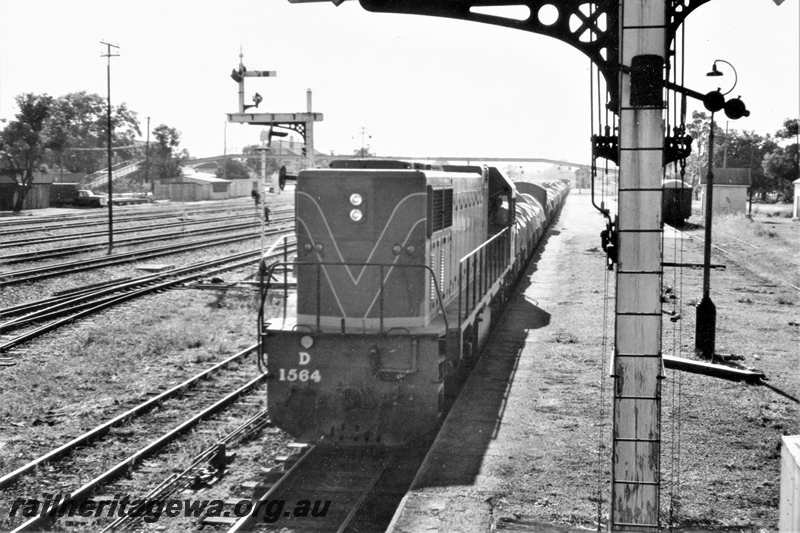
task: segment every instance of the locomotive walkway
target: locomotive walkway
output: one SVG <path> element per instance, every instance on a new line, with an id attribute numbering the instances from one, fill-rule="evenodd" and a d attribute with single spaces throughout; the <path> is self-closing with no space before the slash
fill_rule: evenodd
<path id="1" fill-rule="evenodd" d="M 394 532 L 439 531 L 481 532 L 498 530 L 554 532 L 571 530 L 548 524 L 547 516 L 570 514 L 570 506 L 577 516 L 595 516 L 595 493 L 598 485 L 597 456 L 598 429 L 607 434 L 607 427 L 598 427 L 600 396 L 601 351 L 604 286 L 604 255 L 599 249 L 599 232 L 604 224 L 599 214 L 591 208 L 588 195 L 576 195 L 573 191 L 548 237 L 519 283 L 519 292 L 509 301 L 509 308 L 451 410 L 389 529 Z M 608 459 L 604 450 L 600 475 L 606 487 Z M 605 396 L 609 396 L 610 380 L 605 377 Z M 584 528 L 592 524 L 578 518 L 577 522 Z"/>

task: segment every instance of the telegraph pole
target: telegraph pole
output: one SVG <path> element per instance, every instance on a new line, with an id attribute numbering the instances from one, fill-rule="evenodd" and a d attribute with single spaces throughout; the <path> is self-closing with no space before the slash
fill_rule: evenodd
<path id="1" fill-rule="evenodd" d="M 619 103 L 618 250 L 618 265 L 616 277 L 613 421 L 612 483 L 610 524 L 612 531 L 659 531 L 661 379 L 661 295 L 662 273 L 661 225 L 662 169 L 664 140 L 663 111 L 663 70 L 666 48 L 666 1 L 623 0 L 620 4 L 619 60 L 631 70 L 619 72 L 620 99 Z"/>
<path id="2" fill-rule="evenodd" d="M 146 117 L 147 127 L 146 140 L 145 163 L 145 182 L 149 182 L 149 154 L 150 132 L 150 116 Z M 154 193 L 154 183 L 150 183 L 151 193 Z"/>
<path id="3" fill-rule="evenodd" d="M 100 55 L 107 58 L 107 149 L 108 195 L 107 199 L 108 211 L 108 253 L 110 254 L 113 249 L 113 232 L 112 169 L 112 139 L 111 96 L 110 73 L 110 61 L 111 57 L 118 57 L 118 53 L 112 54 L 111 47 L 119 51 L 119 46 L 103 41 L 99 42 L 107 47 L 106 54 Z"/>

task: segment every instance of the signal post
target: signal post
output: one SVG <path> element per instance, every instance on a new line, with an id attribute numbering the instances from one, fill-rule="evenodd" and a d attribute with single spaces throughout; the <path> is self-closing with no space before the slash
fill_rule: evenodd
<path id="1" fill-rule="evenodd" d="M 306 90 L 307 112 L 287 113 L 277 113 L 247 112 L 252 108 L 257 108 L 263 99 L 257 91 L 252 98 L 253 104 L 245 105 L 244 79 L 248 77 L 274 77 L 278 74 L 274 71 L 250 71 L 244 66 L 241 52 L 238 69 L 234 69 L 231 74 L 231 78 L 238 84 L 238 100 L 239 108 L 238 112 L 227 114 L 227 121 L 244 124 L 270 126 L 267 145 L 270 146 L 272 136 L 285 136 L 288 132 L 273 132 L 274 127 L 294 131 L 302 136 L 305 165 L 312 168 L 314 164 L 314 138 L 313 134 L 314 122 L 323 120 L 323 114 L 312 112 L 312 94 L 310 89 Z"/>

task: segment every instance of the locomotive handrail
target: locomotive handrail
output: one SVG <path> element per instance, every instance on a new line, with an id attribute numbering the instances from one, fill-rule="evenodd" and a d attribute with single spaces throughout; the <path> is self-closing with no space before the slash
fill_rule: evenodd
<path id="1" fill-rule="evenodd" d="M 462 319 L 462 308 L 466 311 L 465 316 L 469 315 L 475 308 L 480 299 L 490 288 L 508 263 L 510 252 L 508 248 L 511 244 L 510 237 L 510 227 L 507 227 L 497 233 L 460 259 L 458 267 L 458 292 L 457 319 L 460 326 Z M 502 242 L 502 248 L 500 252 L 500 262 L 496 253 L 490 248 L 498 242 Z"/>
<path id="2" fill-rule="evenodd" d="M 258 345 L 259 349 L 257 361 L 259 370 L 263 373 L 266 369 L 263 359 L 264 352 L 263 345 L 264 304 L 269 290 L 269 285 L 273 277 L 274 268 L 267 267 L 266 262 L 267 258 L 275 255 L 275 251 L 281 243 L 283 247 L 282 253 L 284 261 L 288 261 L 290 242 L 287 235 L 273 243 L 266 251 L 262 253 L 261 260 L 259 264 L 259 292 L 258 325 L 257 329 Z M 288 272 L 284 269 L 283 283 L 284 293 L 284 303 L 288 297 Z M 266 286 L 264 282 L 266 276 L 267 281 Z"/>
<path id="3" fill-rule="evenodd" d="M 466 260 L 471 256 L 479 252 L 483 248 L 487 247 L 489 245 L 495 240 L 499 238 L 502 235 L 510 231 L 510 227 L 507 226 L 502 230 L 498 232 L 470 252 L 465 255 L 459 260 L 459 264 L 463 263 Z"/>
<path id="4" fill-rule="evenodd" d="M 320 271 L 323 266 L 344 266 L 379 267 L 380 286 L 379 299 L 379 333 L 384 334 L 384 317 L 383 313 L 385 284 L 384 279 L 384 268 L 421 268 L 428 271 L 433 281 L 439 307 L 444 323 L 445 331 L 449 331 L 449 324 L 441 291 L 434 271 L 430 266 L 422 264 L 402 264 L 371 262 L 296 261 L 287 261 L 284 257 L 284 261 L 275 261 L 268 265 L 262 262 L 262 271 L 261 280 L 262 292 L 261 305 L 259 311 L 259 337 L 263 331 L 263 305 L 275 270 L 279 267 L 299 267 L 307 266 L 316 267 L 317 271 L 316 280 L 316 323 L 317 331 L 321 330 L 320 324 L 321 314 L 321 300 Z M 286 305 L 286 299 L 287 285 L 284 280 L 284 310 Z M 284 268 L 284 278 L 287 270 Z M 266 286 L 263 285 L 266 279 Z"/>

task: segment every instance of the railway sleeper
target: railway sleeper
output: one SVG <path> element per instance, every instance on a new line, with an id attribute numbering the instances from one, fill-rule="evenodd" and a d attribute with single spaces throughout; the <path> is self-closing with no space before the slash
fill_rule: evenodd
<path id="1" fill-rule="evenodd" d="M 237 486 L 234 491 L 234 495 L 244 498 L 253 499 L 259 498 L 273 487 L 276 482 L 285 474 L 285 470 L 278 468 L 264 470 L 271 470 L 267 473 L 262 473 L 258 480 L 245 481 Z"/>

